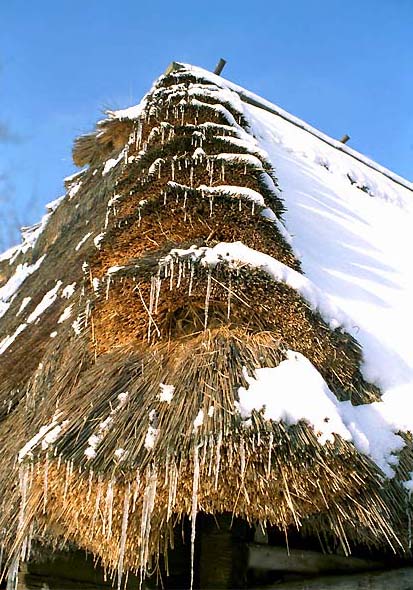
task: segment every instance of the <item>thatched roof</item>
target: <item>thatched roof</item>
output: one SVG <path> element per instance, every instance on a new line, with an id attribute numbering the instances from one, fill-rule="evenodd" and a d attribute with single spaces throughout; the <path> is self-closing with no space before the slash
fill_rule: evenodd
<path id="1" fill-rule="evenodd" d="M 408 433 L 395 478 L 390 482 L 368 453 L 363 454 L 348 430 L 327 415 L 321 424 L 304 415 L 299 419 L 270 416 L 264 403 L 245 410 L 245 396 L 259 381 L 260 370 L 295 366 L 321 382 L 331 407 L 342 401 L 350 407 L 380 401 L 381 390 L 363 374 L 363 351 L 338 310 L 331 307 L 304 274 L 283 221 L 285 207 L 274 164 L 253 135 L 250 119 L 240 95 L 219 79 L 199 70 L 180 68 L 160 77 L 139 107 L 109 114 L 95 132 L 75 140 L 74 163 L 88 168 L 67 181 L 67 193 L 19 248 L 0 259 L 0 353 L 0 445 L 2 449 L 0 532 L 7 567 L 14 572 L 20 559 L 28 559 L 32 538 L 59 546 L 68 542 L 90 551 L 121 580 L 124 570 L 145 571 L 172 543 L 174 525 L 185 515 L 191 519 L 194 533 L 197 511 L 213 514 L 230 512 L 252 523 L 261 521 L 287 532 L 292 528 L 336 539 L 348 554 L 353 541 L 402 553 L 408 550 L 407 492 L 400 483 L 412 468 Z M 273 398 L 284 393 L 274 385 Z"/>

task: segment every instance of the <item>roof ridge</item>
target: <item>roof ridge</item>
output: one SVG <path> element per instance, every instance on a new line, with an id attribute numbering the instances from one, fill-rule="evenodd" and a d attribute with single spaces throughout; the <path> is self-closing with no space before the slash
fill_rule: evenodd
<path id="1" fill-rule="evenodd" d="M 276 115 L 291 123 L 295 126 L 305 131 L 334 148 L 345 153 L 356 160 L 364 164 L 370 168 L 382 174 L 394 182 L 413 192 L 413 183 L 382 165 L 354 149 L 329 136 L 301 119 L 293 115 L 284 109 L 262 97 L 226 79 L 200 67 L 178 62 L 172 62 L 168 67 L 165 73 L 169 73 L 173 71 L 187 70 L 207 76 L 211 82 L 225 88 L 228 88 L 237 93 L 241 100 L 246 103 Z"/>

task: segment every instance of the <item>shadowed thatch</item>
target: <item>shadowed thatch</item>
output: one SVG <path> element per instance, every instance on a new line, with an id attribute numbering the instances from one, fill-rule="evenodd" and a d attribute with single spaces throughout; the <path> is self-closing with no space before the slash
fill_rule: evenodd
<path id="1" fill-rule="evenodd" d="M 267 255 L 298 275 L 301 271 L 282 221 L 283 206 L 275 172 L 250 133 L 240 100 L 192 74 L 181 72 L 162 77 L 133 116 L 126 111 L 99 123 L 97 132 L 78 139 L 73 150 L 75 162 L 92 168 L 68 182 L 68 193 L 31 251 L 19 253 L 12 265 L 42 263 L 22 284 L 1 322 L 6 337 L 0 372 L 0 397 L 3 419 L 0 435 L 4 458 L 0 479 L 2 543 L 13 578 L 20 558 L 29 558 L 31 538 L 47 539 L 52 545 L 70 542 L 91 552 L 121 580 L 124 570 L 146 571 L 173 543 L 173 527 L 186 516 L 192 520 L 193 543 L 197 511 L 213 514 L 230 512 L 252 524 L 260 521 L 286 532 L 295 529 L 331 537 L 349 554 L 353 540 L 400 553 L 406 549 L 405 499 L 399 484 L 385 485 L 379 468 L 338 435 L 323 443 L 318 432 L 303 420 L 294 425 L 265 419 L 265 412 L 254 410 L 247 421 L 239 411 L 238 388 L 249 386 L 246 377 L 261 367 L 277 367 L 291 349 L 309 358 L 338 399 L 360 404 L 380 399 L 378 388 L 364 380 L 361 372 L 362 352 L 357 342 L 340 328 L 334 329 L 288 281 L 275 280 L 266 269 L 222 256 L 210 265 L 207 256 L 218 244 L 238 242 Z M 57 297 L 36 315 L 39 305 L 55 287 Z M 411 458 L 407 451 L 399 469 L 407 471 Z"/>

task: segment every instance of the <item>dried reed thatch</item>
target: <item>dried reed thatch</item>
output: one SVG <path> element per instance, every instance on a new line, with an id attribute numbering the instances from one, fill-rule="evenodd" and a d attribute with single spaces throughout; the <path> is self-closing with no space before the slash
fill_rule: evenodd
<path id="1" fill-rule="evenodd" d="M 211 268 L 191 255 L 193 245 L 205 250 L 220 243 L 239 241 L 274 258 L 296 272 L 301 272 L 281 221 L 284 208 L 274 171 L 251 137 L 242 106 L 232 95 L 186 71 L 162 76 L 134 118 L 113 113 L 94 132 L 75 141 L 74 160 L 79 165 L 91 164 L 90 170 L 68 182 L 68 196 L 54 213 L 32 252 L 21 252 L 13 264 L 34 264 L 42 255 L 47 257 L 21 287 L 2 321 L 5 334 L 15 336 L 2 357 L 0 387 L 3 421 L 0 426 L 0 443 L 4 457 L 0 480 L 2 544 L 11 579 L 16 574 L 19 560 L 29 558 L 32 538 L 47 539 L 53 546 L 70 542 L 93 553 L 121 582 L 123 571 L 145 572 L 173 543 L 173 526 L 186 516 L 191 518 L 193 543 L 197 511 L 213 514 L 230 512 L 252 523 L 262 521 L 288 533 L 293 528 L 334 537 L 348 554 L 352 540 L 402 553 L 406 548 L 403 495 L 397 484 L 385 485 L 379 469 L 339 435 L 322 445 L 316 432 L 305 422 L 292 425 L 267 420 L 256 410 L 246 422 L 237 410 L 238 388 L 248 385 L 244 377 L 260 367 L 277 367 L 290 348 L 305 355 L 320 372 L 338 399 L 358 404 L 380 399 L 378 389 L 364 380 L 360 370 L 361 351 L 356 341 L 339 329 L 333 330 L 294 288 L 272 279 L 263 269 L 231 264 L 223 258 Z M 67 300 L 59 296 L 33 323 L 28 319 L 59 279 L 58 294 L 71 284 L 75 293 Z M 406 470 L 412 459 L 406 450 L 400 469 Z M 24 299 L 30 297 L 27 307 L 19 313 Z"/>

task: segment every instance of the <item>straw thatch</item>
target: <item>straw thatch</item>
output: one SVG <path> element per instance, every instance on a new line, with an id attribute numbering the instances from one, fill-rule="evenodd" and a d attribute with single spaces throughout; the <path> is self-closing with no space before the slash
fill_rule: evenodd
<path id="1" fill-rule="evenodd" d="M 304 421 L 291 425 L 267 420 L 256 410 L 246 422 L 238 411 L 238 390 L 257 368 L 278 366 L 290 348 L 305 355 L 320 372 L 337 398 L 359 404 L 380 399 L 379 389 L 364 380 L 360 368 L 363 353 L 355 340 L 340 329 L 333 330 L 296 290 L 247 265 L 235 266 L 222 260 L 212 268 L 188 255 L 170 253 L 175 248 L 212 247 L 219 243 L 240 241 L 301 273 L 282 223 L 283 204 L 275 172 L 252 138 L 241 104 L 191 73 L 179 72 L 161 78 L 143 103 L 138 117 L 110 115 L 94 132 L 75 141 L 74 161 L 91 169 L 68 181 L 68 195 L 52 216 L 32 250 L 19 253 L 11 265 L 33 264 L 45 255 L 38 269 L 22 284 L 1 322 L 2 332 L 16 337 L 4 353 L 0 369 L 0 443 L 4 457 L 0 480 L 2 546 L 13 578 L 20 559 L 29 559 L 32 539 L 42 539 L 56 547 L 68 542 L 91 552 L 120 579 L 126 570 L 145 572 L 173 543 L 174 525 L 189 516 L 195 536 L 196 513 L 232 513 L 252 524 L 260 521 L 286 532 L 295 529 L 332 538 L 349 554 L 353 541 L 399 553 L 406 550 L 405 498 L 399 484 L 384 485 L 381 470 L 338 436 L 322 445 L 316 432 Z M 27 319 L 55 286 L 59 295 L 32 323 Z M 412 461 L 407 449 L 398 468 L 406 473 Z M 68 299 L 62 298 L 64 287 L 70 285 Z"/>

